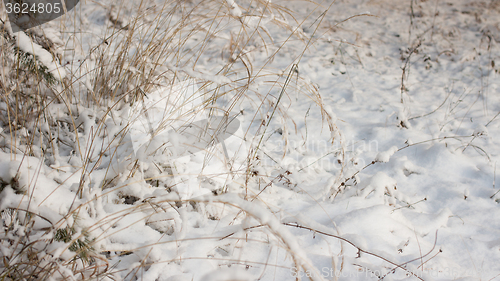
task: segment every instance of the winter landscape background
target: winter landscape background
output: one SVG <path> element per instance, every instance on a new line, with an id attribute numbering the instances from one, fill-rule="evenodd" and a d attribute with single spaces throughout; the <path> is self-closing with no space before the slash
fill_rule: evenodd
<path id="1" fill-rule="evenodd" d="M 500 280 L 500 187 L 496 183 L 500 128 L 500 0 L 429 0 L 388 1 L 384 0 L 291 1 L 241 0 L 173 1 L 169 0 L 85 1 L 62 17 L 26 31 L 13 32 L 4 7 L 0 4 L 0 207 L 2 226 L 0 233 L 0 280 L 458 280 Z"/>

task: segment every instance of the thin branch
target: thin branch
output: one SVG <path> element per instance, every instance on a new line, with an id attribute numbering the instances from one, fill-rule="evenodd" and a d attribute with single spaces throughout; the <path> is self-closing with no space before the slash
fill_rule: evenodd
<path id="1" fill-rule="evenodd" d="M 405 263 L 400 265 L 394 262 L 390 261 L 390 260 L 379 255 L 368 251 L 361 248 L 349 240 L 340 236 L 328 233 L 318 230 L 305 226 L 300 225 L 295 223 L 284 223 L 284 225 L 295 227 L 312 231 L 315 233 L 323 234 L 323 235 L 336 238 L 349 244 L 357 249 L 359 253 L 364 253 L 378 258 L 390 264 L 395 266 L 395 269 L 399 268 L 403 270 L 409 274 L 419 279 L 420 280 L 424 281 L 423 279 L 414 273 L 403 267 L 401 266 L 411 262 L 420 259 L 421 257 L 413 260 L 411 260 Z M 423 256 L 422 257 L 429 255 L 434 249 L 434 246 L 428 253 Z M 436 232 L 436 241 L 437 239 L 437 230 Z"/>

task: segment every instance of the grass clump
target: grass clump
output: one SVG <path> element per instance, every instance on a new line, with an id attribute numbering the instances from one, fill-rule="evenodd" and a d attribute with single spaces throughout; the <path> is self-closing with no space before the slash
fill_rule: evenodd
<path id="1" fill-rule="evenodd" d="M 299 76 L 297 67 L 301 57 L 312 41 L 312 37 L 304 34 L 302 26 L 307 19 L 297 19 L 288 7 L 267 1 L 165 1 L 158 3 L 144 0 L 131 3 L 124 1 L 109 6 L 93 4 L 107 28 L 88 31 L 79 13 L 59 19 L 69 30 L 61 29 L 59 35 L 66 43 L 64 56 L 51 55 L 51 63 L 63 68 L 67 75 L 56 75 L 47 62 L 19 46 L 12 48 L 13 35 L 4 28 L 0 44 L 1 60 L 10 71 L 0 79 L 0 125 L 4 128 L 2 154 L 19 162 L 27 185 L 26 192 L 12 199 L 17 205 L 3 211 L 2 250 L 9 249 L 0 268 L 0 279 L 52 279 L 133 278 L 157 264 L 181 265 L 177 257 L 161 261 L 155 256 L 154 243 L 133 232 L 136 226 L 170 239 L 185 239 L 186 244 L 204 237 L 186 238 L 186 228 L 195 229 L 186 215 L 196 217 L 197 224 L 234 215 L 234 223 L 239 224 L 253 217 L 265 221 L 252 207 L 261 180 L 272 176 L 258 171 L 262 160 L 261 145 L 268 127 L 274 122 L 283 124 L 285 139 L 292 120 L 281 101 L 292 92 L 300 93 L 317 105 L 330 131 L 337 131 L 332 115 L 325 109 L 317 87 Z M 240 147 L 230 148 L 245 155 L 242 162 L 228 156 L 225 146 L 218 155 L 216 146 L 204 147 L 205 157 L 201 162 L 207 163 L 216 158 L 224 164 L 219 171 L 199 176 L 188 173 L 191 164 L 177 161 L 176 148 L 163 133 L 201 119 L 222 115 L 231 119 L 245 114 L 250 121 L 241 130 Z M 234 193 L 251 200 L 232 205 L 225 199 L 211 203 L 207 200 L 195 201 L 183 198 L 180 186 L 190 179 L 217 196 L 226 193 Z M 154 125 L 144 123 L 155 149 L 145 149 L 142 157 L 134 151 L 130 136 L 139 118 L 159 117 Z M 283 244 L 296 263 L 305 262 L 294 251 L 298 249 L 293 239 L 282 233 L 275 224 L 263 224 L 264 232 Z M 278 54 L 290 43 L 303 45 L 278 71 L 271 67 Z M 161 112 L 155 112 L 157 104 L 165 104 Z M 36 45 L 34 33 L 25 34 Z M 208 255 L 218 256 L 222 253 L 208 250 Z M 317 12 L 321 6 L 307 2 Z M 311 264 L 303 264 L 302 268 L 311 269 Z M 256 242 L 267 247 L 269 242 Z M 250 104 L 255 110 L 248 113 Z M 320 19 L 327 13 L 319 13 Z"/>

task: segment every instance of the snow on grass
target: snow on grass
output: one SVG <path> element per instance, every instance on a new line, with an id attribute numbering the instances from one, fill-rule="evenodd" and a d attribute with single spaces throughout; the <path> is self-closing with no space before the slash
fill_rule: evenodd
<path id="1" fill-rule="evenodd" d="M 18 48 L 26 53 L 33 55 L 35 58 L 47 68 L 47 72 L 51 74 L 56 79 L 60 81 L 66 76 L 66 72 L 64 68 L 59 65 L 54 59 L 51 53 L 36 43 L 31 40 L 24 32 L 20 31 L 13 34 L 13 37 L 15 37 L 15 43 Z"/>
<path id="2" fill-rule="evenodd" d="M 40 279 L 159 280 L 452 280 L 494 280 L 500 275 L 500 220 L 496 164 L 499 156 L 499 88 L 498 3 L 423 1 L 400 2 L 351 0 L 334 3 L 328 12 L 310 1 L 190 1 L 143 2 L 139 12 L 127 3 L 106 7 L 107 3 L 82 3 L 74 24 L 71 17 L 58 19 L 77 33 L 63 32 L 66 83 L 46 87 L 29 73 L 22 77 L 2 74 L 0 112 L 0 210 L 3 229 L 0 233 L 0 278 L 21 279 L 37 275 Z M 35 56 L 51 71 L 59 64 L 40 44 L 34 44 L 32 34 L 19 33 L 10 43 Z M 212 131 L 207 120 L 223 121 L 226 116 L 238 122 L 216 141 L 197 134 Z M 1 62 L 15 70 L 14 58 L 3 44 Z M 121 14 L 127 15 L 127 28 L 117 23 Z"/>

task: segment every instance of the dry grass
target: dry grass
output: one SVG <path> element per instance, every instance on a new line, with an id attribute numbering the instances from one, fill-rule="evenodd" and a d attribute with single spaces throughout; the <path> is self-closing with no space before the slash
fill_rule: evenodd
<path id="1" fill-rule="evenodd" d="M 2 206 L 3 231 L 0 235 L 1 249 L 9 249 L 1 255 L 0 280 L 96 279 L 140 276 L 140 272 L 152 264 L 149 253 L 140 256 L 141 262 L 124 274 L 110 263 L 116 256 L 125 257 L 132 253 L 142 253 L 146 246 L 124 249 L 103 249 L 104 241 L 114 234 L 132 227 L 134 222 L 122 223 L 139 214 L 139 219 L 165 235 L 180 235 L 181 229 L 177 220 L 182 208 L 199 212 L 211 219 L 218 219 L 229 212 L 235 212 L 234 222 L 239 224 L 248 216 L 264 221 L 248 202 L 231 203 L 224 198 L 215 203 L 181 200 L 172 190 L 171 171 L 156 160 L 146 163 L 137 160 L 130 149 L 126 151 L 130 121 L 118 115 L 141 103 L 149 93 L 189 80 L 194 81 L 198 88 L 188 100 L 202 99 L 193 112 L 181 117 L 192 121 L 201 111 L 213 115 L 238 111 L 238 105 L 245 101 L 254 104 L 257 109 L 251 113 L 260 133 L 247 152 L 246 166 L 231 170 L 232 175 L 247 178 L 239 186 L 225 187 L 222 192 L 230 193 L 235 190 L 244 190 L 245 196 L 256 198 L 252 184 L 265 175 L 252 174 L 253 169 L 259 162 L 257 151 L 267 128 L 274 117 L 293 122 L 280 105 L 281 98 L 293 89 L 290 80 L 294 77 L 295 87 L 318 105 L 329 130 L 338 131 L 331 116 L 325 111 L 318 89 L 298 76 L 294 70 L 304 52 L 313 42 L 302 31 L 302 26 L 308 18 L 297 19 L 289 8 L 265 1 L 238 1 L 243 14 L 234 13 L 225 1 L 164 1 L 161 6 L 144 0 L 133 10 L 129 3 L 120 2 L 110 7 L 102 7 L 106 14 L 108 26 L 101 37 L 86 33 L 77 12 L 62 21 L 73 21 L 74 31 L 63 27 L 57 35 L 65 40 L 63 44 L 39 30 L 30 34 L 33 41 L 51 52 L 56 63 L 65 65 L 68 75 L 64 78 L 49 75 L 38 60 L 28 54 L 16 52 L 14 37 L 0 25 L 0 60 L 3 67 L 0 71 L 0 123 L 3 129 L 1 147 L 18 166 L 15 174 L 2 178 L 1 190 L 5 196 L 15 194 L 21 203 L 17 206 Z M 46 217 L 38 210 L 50 201 L 51 193 L 41 200 L 33 201 L 38 178 L 47 168 L 63 173 L 66 177 L 55 179 L 57 185 L 53 192 L 70 188 L 74 195 L 68 208 L 54 217 Z M 263 223 L 258 227 L 288 251 L 297 266 L 309 270 L 314 268 L 297 253 L 296 244 L 275 224 Z M 303 45 L 303 51 L 290 61 L 288 68 L 276 71 L 269 67 L 286 45 L 298 42 Z M 136 184 L 164 187 L 172 198 L 162 200 L 136 197 L 127 190 Z M 125 206 L 121 211 L 102 217 L 100 213 L 104 201 Z M 175 113 L 164 116 L 162 126 L 155 128 L 155 135 L 169 126 Z M 317 5 L 309 17 L 319 13 L 318 27 L 325 14 L 318 12 L 328 8 Z M 38 168 L 31 170 L 22 168 L 27 162 L 36 164 Z M 172 214 L 172 219 L 157 219 L 158 214 Z M 67 184 L 75 174 L 80 179 L 71 186 Z M 256 60 L 253 56 L 264 54 L 265 60 Z M 257 90 L 254 86 L 257 82 L 266 86 Z M 258 240 L 254 243 L 269 244 L 268 240 Z M 90 38 L 95 43 L 84 49 Z M 250 126 L 244 136 L 252 136 Z M 161 170 L 148 176 L 148 170 Z M 276 30 L 288 36 L 276 36 Z M 234 239 L 217 236 L 211 239 Z M 176 262 L 176 258 L 159 263 Z M 206 59 L 213 59 L 214 63 L 206 63 Z"/>

